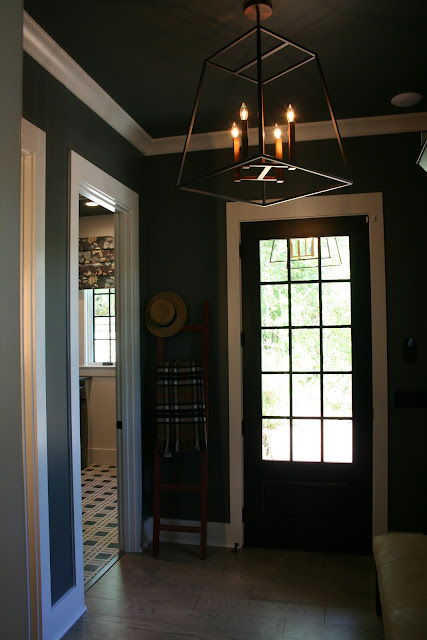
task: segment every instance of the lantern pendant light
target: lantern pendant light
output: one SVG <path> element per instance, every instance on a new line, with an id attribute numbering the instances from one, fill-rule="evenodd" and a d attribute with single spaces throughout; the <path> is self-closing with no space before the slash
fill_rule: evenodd
<path id="1" fill-rule="evenodd" d="M 261 26 L 261 21 L 272 16 L 272 2 L 268 0 L 245 0 L 243 7 L 245 15 L 256 22 L 256 26 L 207 59 L 204 63 L 182 157 L 177 185 L 180 189 L 208 195 L 230 201 L 242 201 L 265 206 L 341 188 L 353 184 L 348 168 L 337 124 L 318 57 L 315 53 Z M 328 144 L 326 150 L 319 151 L 319 143 L 315 144 L 314 150 L 309 148 L 307 129 L 314 122 L 307 117 L 313 110 L 309 103 L 315 107 L 323 105 L 322 125 Z M 218 121 L 229 122 L 229 128 L 206 132 L 202 130 L 212 115 L 215 106 Z M 201 141 L 207 133 L 215 149 L 200 157 Z M 222 113 L 234 99 L 235 94 L 237 99 L 226 113 Z M 307 80 L 313 75 L 313 90 Z M 315 90 L 321 94 L 314 99 Z M 223 96 L 218 105 L 218 96 Z M 282 139 L 286 131 L 286 142 Z"/>

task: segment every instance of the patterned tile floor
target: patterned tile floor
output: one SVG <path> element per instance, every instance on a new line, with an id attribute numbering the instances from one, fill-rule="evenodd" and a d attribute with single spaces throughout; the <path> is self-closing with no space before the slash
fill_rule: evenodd
<path id="1" fill-rule="evenodd" d="M 105 566 L 118 557 L 117 501 L 117 480 L 116 467 L 107 465 L 97 465 L 93 464 L 82 470 L 82 508 L 83 530 L 84 576 L 85 588 Z"/>

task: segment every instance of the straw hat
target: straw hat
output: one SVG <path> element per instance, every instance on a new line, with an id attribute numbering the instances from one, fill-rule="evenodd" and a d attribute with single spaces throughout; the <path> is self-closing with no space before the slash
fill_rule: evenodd
<path id="1" fill-rule="evenodd" d="M 153 297 L 148 304 L 145 313 L 145 320 L 148 330 L 155 335 L 159 337 L 167 337 L 179 332 L 184 325 L 186 320 L 187 314 L 185 303 L 179 295 L 171 292 L 160 292 Z"/>

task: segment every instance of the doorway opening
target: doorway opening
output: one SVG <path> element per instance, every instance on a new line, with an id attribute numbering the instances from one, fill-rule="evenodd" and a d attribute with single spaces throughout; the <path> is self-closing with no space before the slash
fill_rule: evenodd
<path id="1" fill-rule="evenodd" d="M 108 553 L 141 551 L 142 475 L 141 442 L 140 426 L 141 422 L 139 301 L 139 195 L 71 150 L 70 157 L 69 277 L 69 361 L 71 437 L 73 480 L 74 552 L 76 588 L 84 602 L 84 589 L 91 581 L 84 574 L 83 542 L 80 413 L 80 348 L 91 352 L 96 375 L 84 384 L 89 387 L 89 421 L 91 416 L 91 404 L 95 394 L 95 377 L 99 379 L 98 390 L 107 384 L 116 389 L 115 411 L 111 401 L 107 412 L 109 421 L 114 416 L 114 434 L 109 433 L 107 440 L 92 440 L 88 431 L 87 461 L 100 462 L 101 476 L 113 485 L 114 465 L 116 459 L 117 498 L 109 496 L 112 501 L 105 510 L 112 512 L 117 499 L 117 543 L 117 548 L 109 548 Z M 92 317 L 92 343 L 81 346 L 79 340 L 79 212 L 81 195 L 114 214 L 114 296 L 111 292 L 111 283 L 99 282 L 102 286 L 92 290 L 92 306 L 96 313 Z M 102 482 L 97 482 L 89 491 L 102 489 Z M 111 374 L 114 368 L 113 362 L 115 350 L 118 354 L 115 366 L 115 377 Z M 99 561 L 115 562 L 108 558 L 98 557 Z M 98 500 L 88 501 L 92 505 L 102 499 L 100 494 Z M 92 237 L 86 230 L 85 237 Z M 110 519 L 111 528 L 116 526 Z M 86 318 L 86 331 L 89 324 Z"/>
<path id="2" fill-rule="evenodd" d="M 114 213 L 80 194 L 79 204 L 79 374 L 82 512 L 83 536 L 83 565 L 85 590 L 91 587 L 119 558 L 117 471 L 116 362 L 116 294 L 114 248 Z"/>

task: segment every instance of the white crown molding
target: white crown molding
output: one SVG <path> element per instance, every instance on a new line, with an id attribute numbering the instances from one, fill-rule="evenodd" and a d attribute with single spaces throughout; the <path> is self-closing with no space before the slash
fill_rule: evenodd
<path id="1" fill-rule="evenodd" d="M 115 130 L 143 153 L 147 154 L 152 139 L 143 128 L 98 85 L 25 11 L 24 10 L 23 21 L 23 47 L 25 51 L 78 98 L 90 108 Z"/>
<path id="2" fill-rule="evenodd" d="M 427 130 L 427 112 L 403 114 L 337 120 L 341 138 L 357 137 L 414 132 L 421 132 Z M 192 135 L 189 151 L 199 151 L 213 149 L 231 148 L 230 131 L 220 131 Z M 330 139 L 336 138 L 331 120 L 318 122 L 302 123 L 296 126 L 296 141 L 304 141 Z M 147 155 L 159 155 L 183 152 L 186 136 L 177 136 L 153 139 Z M 257 130 L 253 129 L 249 131 L 249 141 L 253 140 L 252 144 L 256 144 L 257 136 Z M 266 127 L 266 134 L 273 140 L 273 127 Z"/>
<path id="3" fill-rule="evenodd" d="M 426 129 L 427 125 L 427 112 L 416 112 L 418 113 L 395 114 L 391 115 L 339 120 L 338 124 L 340 131 L 342 137 L 355 137 L 415 132 L 420 132 Z"/>
<path id="4" fill-rule="evenodd" d="M 134 146 L 147 156 L 179 153 L 183 152 L 186 136 L 179 136 L 159 138 L 153 138 L 88 75 L 24 10 L 23 37 L 23 49 L 77 97 Z M 427 112 L 415 113 L 338 120 L 338 126 L 342 138 L 427 131 Z M 231 148 L 229 131 L 221 131 L 193 135 L 191 139 L 191 151 Z M 296 127 L 296 140 L 310 140 L 333 139 L 335 135 L 331 121 L 302 123 Z M 267 128 L 267 133 L 272 133 L 273 128 Z M 250 137 L 257 134 L 253 130 Z"/>

